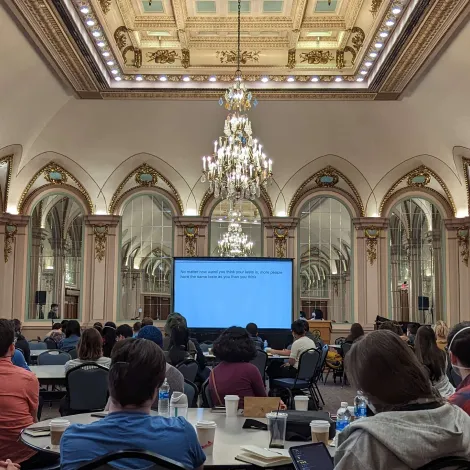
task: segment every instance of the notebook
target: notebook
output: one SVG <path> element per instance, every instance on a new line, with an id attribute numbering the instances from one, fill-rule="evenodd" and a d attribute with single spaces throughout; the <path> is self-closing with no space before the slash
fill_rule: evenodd
<path id="1" fill-rule="evenodd" d="M 277 449 L 273 451 L 256 446 L 242 446 L 241 448 L 242 452 L 235 457 L 238 460 L 258 466 L 265 468 L 286 465 L 290 464 L 292 461 L 287 449 Z"/>

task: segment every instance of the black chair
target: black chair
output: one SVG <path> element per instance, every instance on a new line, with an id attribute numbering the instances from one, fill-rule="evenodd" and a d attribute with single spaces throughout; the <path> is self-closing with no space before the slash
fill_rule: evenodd
<path id="1" fill-rule="evenodd" d="M 249 362 L 256 366 L 260 372 L 260 373 L 264 383 L 265 380 L 265 375 L 266 367 L 268 359 L 268 356 L 266 352 L 259 350 L 258 349 L 257 354 L 253 360 Z"/>
<path id="2" fill-rule="evenodd" d="M 202 385 L 202 395 L 203 407 L 206 408 L 212 408 L 214 407 L 214 403 L 213 403 L 209 388 L 209 379 L 207 379 Z"/>
<path id="3" fill-rule="evenodd" d="M 197 404 L 198 390 L 197 386 L 192 382 L 186 379 L 184 381 L 184 392 L 187 396 L 188 400 L 188 407 L 193 408 L 197 408 Z"/>
<path id="4" fill-rule="evenodd" d="M 315 396 L 316 397 L 313 381 L 313 377 L 321 359 L 321 353 L 316 349 L 309 349 L 302 353 L 299 359 L 299 363 L 296 378 L 280 378 L 272 380 L 272 386 L 280 388 L 287 391 L 289 395 L 289 405 L 293 407 L 293 392 L 308 389 L 312 398 L 314 398 L 315 406 L 316 404 Z"/>
<path id="5" fill-rule="evenodd" d="M 47 350 L 38 355 L 37 360 L 37 366 L 44 365 L 63 365 L 67 362 L 72 359 L 70 355 L 64 351 L 54 350 Z"/>
<path id="6" fill-rule="evenodd" d="M 108 465 L 109 463 L 117 460 L 126 459 L 135 459 L 144 460 L 153 464 L 147 468 L 154 470 L 164 469 L 167 470 L 178 470 L 187 469 L 181 464 L 173 460 L 151 452 L 143 450 L 123 450 L 107 454 L 97 458 L 78 467 L 78 470 L 93 470 L 101 468 L 99 467 L 110 468 L 116 468 Z"/>
<path id="7" fill-rule="evenodd" d="M 50 337 L 46 337 L 44 340 L 44 341 L 46 345 L 48 350 L 52 349 L 53 350 L 58 349 L 57 347 L 57 343 L 51 338 Z"/>
<path id="8" fill-rule="evenodd" d="M 342 344 L 346 341 L 346 337 L 338 337 L 335 341 L 335 345 L 340 345 Z"/>
<path id="9" fill-rule="evenodd" d="M 437 459 L 419 468 L 418 470 L 463 470 L 470 469 L 470 461 L 462 457 L 442 457 L 444 458 Z"/>
<path id="10" fill-rule="evenodd" d="M 182 373 L 183 377 L 191 382 L 195 382 L 196 378 L 199 368 L 198 364 L 195 360 L 191 359 L 189 359 L 182 362 L 175 367 Z"/>
<path id="11" fill-rule="evenodd" d="M 28 342 L 31 351 L 34 350 L 46 350 L 47 348 L 47 346 L 45 342 L 39 341 L 35 341 L 33 340 Z"/>
<path id="12" fill-rule="evenodd" d="M 68 354 L 70 354 L 71 358 L 73 359 L 77 359 L 78 357 L 78 353 L 76 348 L 74 348 L 70 350 L 69 349 Z"/>
<path id="13" fill-rule="evenodd" d="M 313 388 L 316 395 L 312 397 L 317 403 L 317 408 L 320 408 L 320 399 L 324 406 L 325 403 L 318 386 L 318 381 L 321 380 L 325 366 L 327 354 L 329 349 L 329 346 L 325 344 L 321 349 L 320 356 L 320 360 L 319 360 L 316 368 L 315 373 L 312 379 Z"/>
<path id="14" fill-rule="evenodd" d="M 66 386 L 69 403 L 69 408 L 66 414 L 72 414 L 97 411 L 105 408 L 108 397 L 108 375 L 109 371 L 107 368 L 92 362 L 86 362 L 69 370 L 66 374 Z"/>

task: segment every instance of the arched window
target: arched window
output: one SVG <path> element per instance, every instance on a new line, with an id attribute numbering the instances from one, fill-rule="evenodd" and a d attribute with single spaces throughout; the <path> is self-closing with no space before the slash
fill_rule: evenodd
<path id="1" fill-rule="evenodd" d="M 39 201 L 33 209 L 30 225 L 30 273 L 28 287 L 28 319 L 49 320 L 54 318 L 71 319 L 80 319 L 83 264 L 83 209 L 73 198 L 63 194 L 47 195 Z M 58 304 L 58 312 L 51 308 L 53 304 Z"/>
<path id="2" fill-rule="evenodd" d="M 440 213 L 436 206 L 427 200 L 422 198 L 411 197 L 400 201 L 391 209 L 390 222 L 390 289 L 391 295 L 390 302 L 392 318 L 399 321 L 413 321 L 423 323 L 431 323 L 440 319 L 445 319 L 443 308 L 443 267 L 444 245 L 442 241 L 443 221 Z"/>
<path id="3" fill-rule="evenodd" d="M 170 312 L 171 296 L 171 285 L 173 246 L 173 212 L 171 206 L 164 196 L 157 194 L 141 194 L 128 201 L 125 205 L 122 213 L 121 228 L 121 243 L 120 270 L 121 274 L 120 307 L 120 319 L 127 320 L 140 316 L 149 316 L 155 319 L 165 320 Z"/>
<path id="4" fill-rule="evenodd" d="M 306 312 L 308 319 L 314 310 L 321 310 L 325 319 L 337 322 L 351 322 L 353 318 L 353 300 L 351 238 L 352 231 L 351 216 L 346 206 L 340 201 L 332 197 L 317 196 L 307 201 L 301 208 L 299 228 L 299 260 L 300 310 Z"/>
<path id="5" fill-rule="evenodd" d="M 261 215 L 257 206 L 251 201 L 243 200 L 233 204 L 226 200 L 223 200 L 214 207 L 211 217 L 210 236 L 210 256 L 216 257 L 221 256 L 235 257 L 247 255 L 253 257 L 261 257 L 263 252 L 262 249 L 262 236 Z M 223 249 L 218 242 L 225 239 L 230 230 L 246 238 L 247 243 L 252 243 L 251 249 L 248 253 L 238 252 L 237 248 L 231 249 L 228 243 L 223 244 Z"/>

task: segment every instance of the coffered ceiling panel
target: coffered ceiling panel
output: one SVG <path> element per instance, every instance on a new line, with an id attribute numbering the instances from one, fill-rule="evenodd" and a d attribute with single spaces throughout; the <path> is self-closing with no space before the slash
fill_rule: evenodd
<path id="1" fill-rule="evenodd" d="M 466 18 L 470 0 L 241 0 L 241 60 L 243 77 L 259 97 L 291 99 L 397 99 L 428 58 L 444 44 L 448 35 Z M 81 98 L 216 98 L 234 77 L 237 58 L 237 0 L 6 0 L 12 10 Z"/>

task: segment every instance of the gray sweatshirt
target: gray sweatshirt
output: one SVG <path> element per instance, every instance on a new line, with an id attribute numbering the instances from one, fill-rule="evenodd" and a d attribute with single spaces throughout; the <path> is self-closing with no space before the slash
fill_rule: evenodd
<path id="1" fill-rule="evenodd" d="M 456 406 L 446 404 L 438 408 L 429 410 L 384 412 L 372 417 L 362 419 L 353 423 L 338 436 L 338 447 L 335 454 L 335 470 L 403 470 L 416 469 L 436 459 L 447 456 L 460 456 L 470 459 L 470 416 Z"/>

